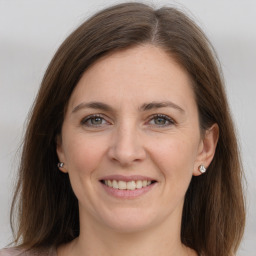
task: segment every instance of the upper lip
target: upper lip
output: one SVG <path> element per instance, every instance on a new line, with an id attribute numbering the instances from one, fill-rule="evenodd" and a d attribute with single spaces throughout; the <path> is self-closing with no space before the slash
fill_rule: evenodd
<path id="1" fill-rule="evenodd" d="M 99 179 L 102 180 L 109 180 L 124 181 L 128 182 L 129 181 L 145 180 L 150 181 L 156 181 L 156 180 L 150 177 L 138 175 L 125 176 L 123 175 L 108 175 L 110 176 L 105 176 Z"/>

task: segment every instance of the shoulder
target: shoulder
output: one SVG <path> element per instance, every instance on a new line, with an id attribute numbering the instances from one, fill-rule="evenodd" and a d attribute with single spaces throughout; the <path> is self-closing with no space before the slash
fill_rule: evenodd
<path id="1" fill-rule="evenodd" d="M 0 252 L 0 256 L 15 256 L 24 255 L 21 250 L 13 248 L 3 248 L 5 249 L 1 249 Z"/>
<path id="2" fill-rule="evenodd" d="M 33 250 L 29 251 L 23 250 L 25 249 L 9 248 L 5 248 L 0 250 L 0 256 L 57 256 L 56 252 L 57 251 L 53 248 L 37 251 Z"/>

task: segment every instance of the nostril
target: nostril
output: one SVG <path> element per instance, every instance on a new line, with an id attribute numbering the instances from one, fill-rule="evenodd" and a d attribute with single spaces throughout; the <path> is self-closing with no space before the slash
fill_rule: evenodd
<path id="1" fill-rule="evenodd" d="M 123 166 L 127 166 L 134 163 L 135 162 L 139 162 L 145 159 L 146 157 L 146 153 L 143 146 L 139 141 L 137 138 L 132 137 L 128 134 L 125 133 L 125 134 L 120 137 L 121 138 L 114 139 L 113 144 L 109 146 L 108 153 L 109 158 L 114 162 L 118 162 L 119 164 Z"/>

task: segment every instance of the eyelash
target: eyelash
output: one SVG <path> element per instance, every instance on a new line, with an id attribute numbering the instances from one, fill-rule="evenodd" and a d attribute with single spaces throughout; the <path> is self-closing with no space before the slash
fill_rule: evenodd
<path id="1" fill-rule="evenodd" d="M 87 124 L 87 122 L 97 118 L 101 118 L 103 121 L 103 119 L 105 120 L 103 116 L 98 114 L 94 114 L 96 115 L 90 115 L 83 119 L 82 118 L 81 124 L 89 127 L 98 127 L 102 126 L 100 125 Z"/>
<path id="2" fill-rule="evenodd" d="M 152 116 L 151 115 L 150 120 L 155 120 L 153 119 L 159 118 L 163 119 L 168 122 L 168 124 L 160 125 L 154 124 L 157 126 L 162 128 L 163 127 L 164 127 L 176 124 L 176 123 L 173 119 L 166 115 L 162 114 L 156 114 Z"/>
<path id="3" fill-rule="evenodd" d="M 156 126 L 160 128 L 166 127 L 169 126 L 176 124 L 176 123 L 173 119 L 166 115 L 162 114 L 156 114 L 152 116 L 151 116 L 149 120 L 149 121 L 153 120 L 157 120 L 155 119 L 160 118 L 168 122 L 168 124 L 159 125 L 155 124 L 149 126 Z M 102 124 L 96 125 L 98 124 L 88 124 L 88 122 L 94 120 L 92 119 L 100 118 L 101 120 L 105 120 L 107 122 L 103 116 L 99 114 L 93 114 L 95 115 L 90 115 L 85 118 L 81 120 L 81 125 L 84 125 L 88 127 L 101 127 Z"/>

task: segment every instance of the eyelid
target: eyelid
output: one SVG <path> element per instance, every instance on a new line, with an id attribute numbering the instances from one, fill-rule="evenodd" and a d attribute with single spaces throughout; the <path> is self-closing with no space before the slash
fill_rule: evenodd
<path id="1" fill-rule="evenodd" d="M 177 124 L 175 120 L 169 116 L 164 114 L 161 114 L 157 113 L 159 114 L 154 114 L 149 117 L 147 123 L 148 123 L 155 118 L 159 118 L 159 117 L 164 119 L 170 123 L 162 125 L 152 124 L 154 125 L 150 124 L 148 125 L 161 128 L 163 128 Z M 89 127 L 95 127 L 95 128 L 103 126 L 107 124 L 92 125 L 94 124 L 86 124 L 87 121 L 91 119 L 96 118 L 98 117 L 103 119 L 103 120 L 109 124 L 111 124 L 112 123 L 108 121 L 104 114 L 92 114 L 82 118 L 82 120 L 80 122 L 81 125 Z"/>
<path id="2" fill-rule="evenodd" d="M 163 128 L 177 124 L 175 120 L 167 115 L 163 114 L 154 114 L 152 115 L 151 115 L 148 122 L 155 118 L 159 117 L 164 119 L 168 121 L 170 123 L 168 124 L 162 125 L 158 125 L 156 124 L 151 126 L 156 126 L 162 128 Z"/>
<path id="3" fill-rule="evenodd" d="M 89 115 L 83 118 L 82 119 L 80 122 L 80 124 L 88 127 L 101 127 L 102 125 L 103 124 L 97 125 L 87 125 L 86 122 L 91 119 L 93 118 L 97 118 L 97 117 L 101 118 L 107 122 L 107 123 L 111 123 L 107 120 L 106 119 L 105 115 L 101 114 L 92 114 L 90 115 Z"/>

